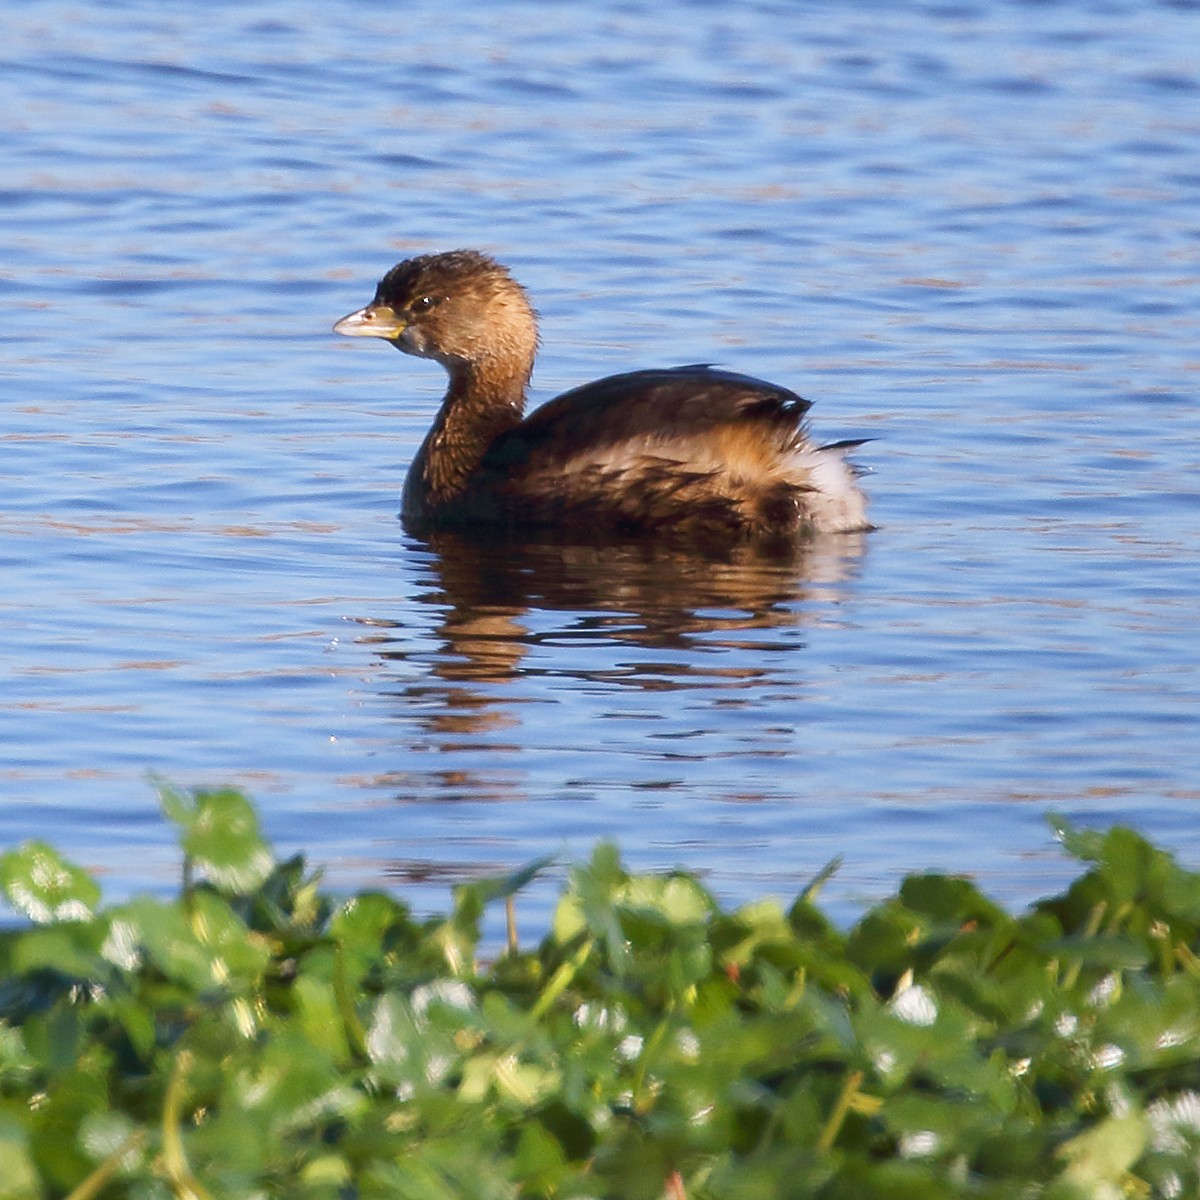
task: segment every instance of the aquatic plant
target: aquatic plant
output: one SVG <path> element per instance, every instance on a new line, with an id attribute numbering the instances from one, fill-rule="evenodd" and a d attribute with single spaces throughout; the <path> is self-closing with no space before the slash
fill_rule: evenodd
<path id="1" fill-rule="evenodd" d="M 0 857 L 0 883 L 22 920 L 0 934 L 0 1200 L 273 1197 L 343 1200 L 540 1197 L 823 1197 L 1171 1197 L 1200 1195 L 1200 878 L 1126 828 L 1060 834 L 1085 869 L 1066 892 L 1012 916 L 960 878 L 916 874 L 846 931 L 834 926 L 815 904 L 825 872 L 788 909 L 768 900 L 728 911 L 690 874 L 630 875 L 608 844 L 571 872 L 546 935 L 534 950 L 511 943 L 480 962 L 480 923 L 486 904 L 511 901 L 543 865 L 458 889 L 449 916 L 417 920 L 400 898 L 377 891 L 334 897 L 299 859 L 275 860 L 248 799 L 234 791 L 162 792 L 163 810 L 178 827 L 185 862 L 180 895 L 103 906 L 96 882 L 45 844 L 29 843 Z"/>

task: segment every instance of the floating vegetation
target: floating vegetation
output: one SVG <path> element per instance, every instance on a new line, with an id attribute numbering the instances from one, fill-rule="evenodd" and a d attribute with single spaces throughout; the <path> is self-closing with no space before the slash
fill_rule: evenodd
<path id="1" fill-rule="evenodd" d="M 448 917 L 418 920 L 398 898 L 374 890 L 343 898 L 328 894 L 299 858 L 276 862 L 249 801 L 235 791 L 164 792 L 162 808 L 179 829 L 185 864 L 180 897 L 103 906 L 97 883 L 46 845 L 31 843 L 0 857 L 0 883 L 24 922 L 0 934 L 0 1200 L 223 1200 L 227 1197 L 425 1200 L 525 1197 L 704 1198 L 1047 1198 L 1188 1197 L 1200 1191 L 1200 878 L 1126 828 L 1091 834 L 1061 828 L 1064 846 L 1086 866 L 1068 891 L 1014 917 L 960 878 L 916 874 L 847 932 L 824 918 L 812 889 L 787 909 L 767 900 L 727 912 L 692 875 L 631 876 L 608 844 L 570 874 L 547 934 L 535 950 L 511 944 L 485 964 L 479 961 L 480 920 L 487 903 L 510 902 L 541 866 L 458 889 Z"/>

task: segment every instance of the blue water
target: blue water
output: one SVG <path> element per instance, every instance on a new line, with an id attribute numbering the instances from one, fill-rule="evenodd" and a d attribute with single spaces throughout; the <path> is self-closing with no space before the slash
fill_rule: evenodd
<path id="1" fill-rule="evenodd" d="M 233 782 L 255 794 L 280 850 L 306 849 L 338 887 L 387 883 L 423 906 L 441 906 L 448 883 L 615 837 L 635 866 L 700 869 L 726 899 L 790 894 L 835 854 L 845 859 L 828 896 L 839 913 L 885 893 L 911 868 L 965 870 L 1006 903 L 1023 904 L 1069 877 L 1044 818 L 1053 809 L 1087 825 L 1126 821 L 1200 863 L 1200 495 L 1200 7 L 1193 3 L 960 2 L 893 5 L 663 2 L 467 4 L 46 0 L 7 9 L 0 61 L 0 404 L 0 665 L 0 845 L 45 836 L 103 875 L 109 896 L 171 885 L 178 865 L 147 771 L 184 786 Z M 404 469 L 430 420 L 444 380 L 435 366 L 329 332 L 399 257 L 459 245 L 491 250 L 529 287 L 544 318 L 534 400 L 616 369 L 705 360 L 782 382 L 811 398 L 819 438 L 872 437 L 860 453 L 878 532 L 816 544 L 794 564 L 710 563 L 619 549 L 503 556 L 407 538 L 395 520 Z"/>

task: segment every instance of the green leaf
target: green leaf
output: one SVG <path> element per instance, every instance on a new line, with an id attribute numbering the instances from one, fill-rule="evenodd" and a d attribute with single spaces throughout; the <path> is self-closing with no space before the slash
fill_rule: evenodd
<path id="1" fill-rule="evenodd" d="M 331 983 L 305 975 L 295 980 L 294 991 L 300 1027 L 309 1044 L 321 1050 L 337 1061 L 345 1061 L 350 1051 L 344 1023 L 335 988 Z"/>
<path id="2" fill-rule="evenodd" d="M 46 924 L 56 921 L 86 921 L 92 918 L 100 898 L 100 888 L 86 871 L 67 862 L 48 844 L 29 840 L 18 849 L 0 856 L 0 882 L 11 905 L 35 923 Z"/>
<path id="3" fill-rule="evenodd" d="M 668 924 L 677 926 L 694 925 L 704 922 L 716 909 L 711 896 L 695 879 L 683 875 L 674 874 L 666 876 L 640 876 L 632 878 L 618 891 L 622 905 L 642 914 L 655 914 Z"/>
<path id="4" fill-rule="evenodd" d="M 981 894 L 972 882 L 963 878 L 936 873 L 914 874 L 904 880 L 900 893 L 902 901 L 911 910 L 936 920 L 961 926 L 969 923 L 988 925 L 1012 923 L 1003 911 Z"/>
<path id="5" fill-rule="evenodd" d="M 71 976 L 84 980 L 94 978 L 105 967 L 94 944 L 96 929 L 79 922 L 67 925 L 31 930 L 20 942 L 13 955 L 13 964 L 16 969 L 26 973 L 39 970 L 49 970 L 64 976 Z"/>
<path id="6" fill-rule="evenodd" d="M 1086 1190 L 1089 1195 L 1099 1194 L 1097 1189 L 1106 1184 L 1116 1189 L 1126 1174 L 1142 1154 L 1146 1141 L 1145 1119 L 1139 1112 L 1119 1117 L 1109 1116 L 1092 1128 L 1064 1143 L 1058 1153 L 1068 1161 L 1063 1177 Z M 1111 1194 L 1120 1195 L 1115 1189 Z"/>
<path id="7" fill-rule="evenodd" d="M 513 871 L 490 876 L 468 883 L 456 886 L 455 891 L 456 895 L 474 894 L 481 906 L 495 900 L 509 897 L 519 892 L 556 861 L 554 856 L 542 856 Z"/>
<path id="8" fill-rule="evenodd" d="M 843 856 L 837 855 L 823 866 L 813 878 L 802 887 L 798 900 L 808 904 L 815 904 L 824 887 L 837 873 L 843 865 Z"/>
<path id="9" fill-rule="evenodd" d="M 27 1132 L 18 1121 L 6 1114 L 0 1114 L 0 1200 L 40 1200 L 42 1192 L 29 1148 Z"/>
<path id="10" fill-rule="evenodd" d="M 125 1114 L 101 1110 L 85 1115 L 80 1123 L 79 1134 L 80 1146 L 88 1157 L 96 1161 L 110 1160 L 117 1170 L 130 1170 L 135 1164 L 139 1156 L 139 1127 Z"/>
<path id="11" fill-rule="evenodd" d="M 273 856 L 261 835 L 257 815 L 251 802 L 239 792 L 229 789 L 213 791 L 196 790 L 188 796 L 163 785 L 160 789 L 160 800 L 163 810 L 180 827 L 182 849 L 218 888 L 240 895 L 251 892 L 266 880 L 274 866 Z"/>
<path id="12" fill-rule="evenodd" d="M 557 1140 L 539 1123 L 530 1121 L 522 1128 L 516 1149 L 514 1165 L 526 1188 L 536 1192 L 553 1194 L 564 1176 L 567 1164 L 562 1148 Z"/>
<path id="13" fill-rule="evenodd" d="M 141 898 L 113 912 L 114 926 L 120 922 L 127 931 L 125 937 L 143 949 L 165 975 L 200 993 L 218 989 L 237 992 L 254 986 L 268 965 L 269 951 L 265 944 L 251 936 L 244 923 L 221 896 L 201 891 L 192 898 L 189 912 L 179 905 L 167 907 L 147 898 Z"/>
<path id="14" fill-rule="evenodd" d="M 968 1097 L 957 1095 L 946 1097 L 920 1092 L 912 1092 L 888 1100 L 881 1109 L 880 1116 L 886 1124 L 900 1139 L 901 1153 L 907 1157 L 944 1159 L 962 1155 L 972 1155 L 979 1142 L 1001 1128 L 1002 1114 L 990 1106 L 971 1102 Z"/>
<path id="15" fill-rule="evenodd" d="M 402 1066 L 418 1055 L 420 1050 L 420 1034 L 413 1019 L 410 1007 L 402 998 L 393 994 L 388 994 L 379 998 L 375 1005 L 367 1035 L 366 1048 L 372 1062 L 377 1066 Z"/>
<path id="16" fill-rule="evenodd" d="M 1064 959 L 1090 967 L 1108 969 L 1135 969 L 1145 966 L 1152 958 L 1142 941 L 1122 935 L 1117 935 L 1069 936 L 1049 942 L 1044 948 L 1049 953 L 1061 955 Z"/>
<path id="17" fill-rule="evenodd" d="M 630 956 L 617 908 L 622 889 L 629 879 L 622 866 L 617 848 L 609 843 L 600 843 L 595 849 L 589 864 L 575 868 L 571 875 L 568 895 L 564 899 L 571 902 L 561 915 L 556 914 L 555 929 L 556 937 L 578 926 L 589 930 L 605 948 L 609 963 L 614 971 L 621 975 L 628 969 Z"/>
<path id="18" fill-rule="evenodd" d="M 395 942 L 416 938 L 416 932 L 410 923 L 408 909 L 392 897 L 376 892 L 363 892 L 349 899 L 332 914 L 328 933 L 339 944 L 351 982 L 356 986 L 363 975 L 386 960 Z"/>
<path id="19" fill-rule="evenodd" d="M 1056 839 L 1060 841 L 1066 853 L 1084 862 L 1095 862 L 1101 858 L 1105 832 L 1078 828 L 1063 814 L 1051 812 L 1046 818 Z"/>

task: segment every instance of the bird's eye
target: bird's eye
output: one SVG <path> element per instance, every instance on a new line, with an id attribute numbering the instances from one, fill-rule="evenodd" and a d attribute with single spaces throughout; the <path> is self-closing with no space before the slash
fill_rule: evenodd
<path id="1" fill-rule="evenodd" d="M 434 297 L 430 295 L 423 295 L 414 300 L 411 306 L 411 310 L 415 313 L 421 313 L 429 310 L 435 305 L 436 301 Z"/>

